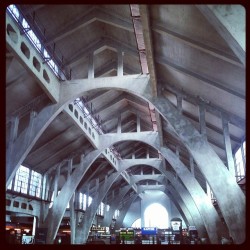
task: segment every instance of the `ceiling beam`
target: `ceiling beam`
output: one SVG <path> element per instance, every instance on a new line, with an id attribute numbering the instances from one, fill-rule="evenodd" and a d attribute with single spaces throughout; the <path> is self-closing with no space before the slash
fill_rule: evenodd
<path id="1" fill-rule="evenodd" d="M 105 43 L 103 38 L 101 38 L 91 43 L 84 47 L 83 45 L 82 49 L 78 50 L 77 53 L 67 60 L 64 64 L 65 67 L 71 66 L 71 67 L 76 65 L 77 63 L 85 58 L 88 59 L 88 56 L 96 50 L 102 47 L 103 46 L 105 46 Z"/>
<path id="2" fill-rule="evenodd" d="M 52 146 L 60 142 L 61 138 L 67 134 L 67 133 L 71 133 L 75 131 L 76 129 L 77 128 L 73 125 L 58 133 L 55 137 L 49 139 L 47 142 L 43 143 L 43 145 L 39 147 L 34 150 L 31 151 L 27 157 L 27 158 L 31 157 L 32 158 L 36 156 L 36 154 L 40 154 L 45 150 L 47 150 L 49 148 L 54 147 Z"/>
<path id="3" fill-rule="evenodd" d="M 221 129 L 213 125 L 206 121 L 206 128 L 207 128 L 220 135 L 223 136 L 223 129 Z M 188 112 L 184 111 L 183 110 L 183 115 L 184 115 L 194 122 L 198 124 L 199 124 L 199 118 Z M 230 134 L 230 139 L 236 143 L 241 144 L 241 139 L 236 137 L 235 136 Z"/>
<path id="4" fill-rule="evenodd" d="M 102 65 L 99 67 L 95 69 L 94 73 L 95 77 L 102 77 L 106 74 L 113 72 L 111 71 L 116 71 L 117 69 L 117 60 L 112 59 L 112 60 L 107 62 L 103 65 Z"/>
<path id="5" fill-rule="evenodd" d="M 57 162 L 61 162 L 62 161 L 68 157 L 75 151 L 75 149 L 81 145 L 83 146 L 82 143 L 83 138 L 82 136 L 78 136 L 76 137 L 71 139 L 71 141 L 62 146 L 61 144 L 59 149 L 48 157 L 45 157 L 45 159 L 41 159 L 41 161 L 37 163 L 35 167 L 32 169 L 34 170 L 42 168 L 43 165 L 51 166 L 51 164 L 48 164 L 49 161 L 54 160 L 54 159 L 59 157 L 61 159 L 57 159 Z"/>
<path id="6" fill-rule="evenodd" d="M 150 23 L 150 19 L 148 11 L 148 6 L 146 5 L 139 5 L 139 9 L 141 17 L 142 29 L 145 46 L 146 52 L 147 61 L 150 77 L 150 81 L 152 89 L 153 96 L 157 96 L 157 81 L 156 77 L 155 68 L 154 57 L 153 52 L 152 37 Z"/>
<path id="7" fill-rule="evenodd" d="M 211 46 L 195 40 L 189 37 L 180 34 L 174 31 L 170 30 L 163 26 L 163 24 L 157 23 L 154 22 L 153 27 L 152 25 L 152 30 L 158 33 L 158 34 L 165 35 L 173 37 L 175 40 L 179 40 L 183 43 L 187 44 L 189 46 L 204 52 L 215 57 L 230 63 L 241 68 L 245 68 L 244 67 L 241 62 L 240 63 L 238 59 L 236 56 L 228 54 L 221 50 L 211 47 Z"/>
<path id="8" fill-rule="evenodd" d="M 106 96 L 110 94 L 109 93 L 113 92 L 115 90 L 105 90 L 103 91 L 101 90 L 99 91 L 95 94 L 94 95 L 89 97 L 90 96 L 86 96 L 87 101 L 84 103 L 90 105 L 90 103 L 94 103 L 99 100 L 103 98 L 108 97 Z"/>
<path id="9" fill-rule="evenodd" d="M 175 86 L 168 82 L 167 85 L 165 81 L 160 81 L 161 86 L 161 90 L 164 91 L 164 89 L 176 95 L 180 95 L 184 98 L 183 99 L 195 105 L 204 105 L 206 110 L 207 111 L 216 116 L 220 118 L 221 118 L 221 114 L 228 118 L 228 120 L 230 123 L 243 130 L 245 130 L 245 119 L 240 118 L 240 117 L 229 112 L 215 105 L 210 102 L 206 102 L 203 100 L 198 96 L 194 96 L 190 94 L 189 94 L 181 89 L 179 89 Z"/>
<path id="10" fill-rule="evenodd" d="M 139 5 L 139 9 L 141 17 L 142 30 L 144 39 L 146 54 L 147 62 L 150 78 L 151 87 L 152 91 L 152 96 L 155 97 L 158 95 L 157 90 L 157 78 L 155 68 L 155 61 L 154 57 L 152 40 L 151 25 L 150 21 L 149 10 L 147 5 Z M 157 127 L 158 132 L 161 145 L 163 146 L 163 134 L 162 130 L 161 117 L 159 113 L 155 110 L 155 114 Z M 150 112 L 154 111 L 149 108 Z"/>
<path id="11" fill-rule="evenodd" d="M 97 15 L 97 20 L 111 25 L 115 27 L 126 30 L 130 32 L 134 32 L 134 31 L 131 19 L 126 18 L 121 16 L 122 15 L 118 15 L 112 11 L 109 10 L 105 8 L 98 6 L 97 9 L 98 10 Z"/>
<path id="12" fill-rule="evenodd" d="M 134 56 L 138 57 L 138 53 L 136 49 L 130 45 L 127 44 L 114 38 L 112 38 L 108 36 L 104 36 L 85 47 L 78 51 L 76 55 L 67 60 L 67 62 L 63 65 L 67 67 L 71 65 L 71 67 L 79 63 L 80 60 L 83 60 L 83 58 L 87 58 L 91 53 L 94 54 L 96 50 L 97 51 L 101 51 L 100 50 L 105 47 L 109 47 L 112 48 L 117 51 L 120 50 L 133 56 Z"/>
<path id="13" fill-rule="evenodd" d="M 240 93 L 240 92 L 226 86 L 225 85 L 225 84 L 218 82 L 220 81 L 215 81 L 210 79 L 206 76 L 201 74 L 199 74 L 189 69 L 183 67 L 179 65 L 172 62 L 160 55 L 156 55 L 156 62 L 163 65 L 168 66 L 182 73 L 183 74 L 188 75 L 199 80 L 200 80 L 213 86 L 227 92 L 240 98 L 244 100 L 245 98 L 245 93 Z"/>
<path id="14" fill-rule="evenodd" d="M 121 18 L 121 17 L 102 8 L 94 6 L 90 7 L 92 8 L 89 8 L 79 17 L 63 27 L 58 33 L 51 36 L 46 40 L 45 45 L 51 44 L 52 42 L 56 42 L 66 37 L 80 29 L 98 20 L 99 21 L 116 27 L 124 29 L 128 31 L 133 32 L 133 28 L 132 24 L 129 19 Z"/>
<path id="15" fill-rule="evenodd" d="M 70 35 L 74 32 L 86 26 L 96 20 L 96 14 L 95 10 L 96 10 L 95 6 L 88 7 L 86 11 L 85 11 L 79 16 L 77 16 L 77 18 L 62 26 L 62 28 L 56 33 L 48 37 L 45 42 L 45 45 L 50 45 L 48 44 L 54 43 Z"/>
<path id="16" fill-rule="evenodd" d="M 127 101 L 126 100 L 123 96 L 124 95 L 120 95 L 114 99 L 111 99 L 107 104 L 103 105 L 100 106 L 100 108 L 96 108 L 95 111 L 94 109 L 92 115 L 97 115 L 98 113 L 106 111 L 110 109 L 113 109 L 113 107 L 122 104 L 126 106 L 127 105 Z M 102 115 L 100 114 L 99 114 L 100 116 Z"/>
<path id="17" fill-rule="evenodd" d="M 245 50 L 246 42 L 245 37 L 246 25 L 245 21 L 246 19 L 245 10 L 244 6 L 240 5 L 196 5 L 197 9 L 198 8 L 208 21 L 217 31 L 220 35 L 234 52 L 245 67 L 246 59 L 246 54 Z M 230 12 L 226 9 L 230 7 Z"/>

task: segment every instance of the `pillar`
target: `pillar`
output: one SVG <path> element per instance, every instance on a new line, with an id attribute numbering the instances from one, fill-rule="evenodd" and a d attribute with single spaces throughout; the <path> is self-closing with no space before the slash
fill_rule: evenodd
<path id="1" fill-rule="evenodd" d="M 88 78 L 91 79 L 89 78 L 94 78 L 94 54 L 92 53 L 89 54 L 89 58 L 88 73 Z"/>
<path id="2" fill-rule="evenodd" d="M 7 145 L 6 160 L 6 171 L 10 171 L 11 168 L 9 167 L 11 164 L 12 153 L 13 145 L 17 137 L 19 121 L 19 117 L 17 115 L 16 117 L 12 117 L 11 122 L 10 136 L 9 137 L 7 141 Z M 14 180 L 15 176 L 13 173 L 13 178 L 7 178 L 6 185 L 6 190 L 10 184 L 11 180 L 15 181 Z M 12 181 L 12 185 L 13 187 L 13 183 Z M 11 175 L 10 173 L 9 175 Z"/>
<path id="3" fill-rule="evenodd" d="M 54 198 L 57 197 L 58 193 L 58 185 L 60 174 L 61 163 L 57 166 L 56 171 L 56 173 L 54 183 Z"/>
<path id="4" fill-rule="evenodd" d="M 140 132 L 141 131 L 140 122 L 140 118 L 138 114 L 137 115 L 137 132 Z"/>
<path id="5" fill-rule="evenodd" d="M 226 154 L 227 160 L 227 166 L 230 173 L 234 176 L 235 176 L 235 166 L 233 157 L 231 144 L 230 137 L 229 128 L 227 119 L 223 116 L 222 117 L 222 122 L 223 130 L 224 142 Z"/>
<path id="6" fill-rule="evenodd" d="M 124 52 L 123 52 L 120 50 L 118 50 L 118 65 L 117 72 L 117 76 L 123 76 L 123 58 Z"/>
<path id="7" fill-rule="evenodd" d="M 36 216 L 34 216 L 33 219 L 32 234 L 32 236 L 35 236 L 36 226 Z"/>
<path id="8" fill-rule="evenodd" d="M 149 158 L 149 148 L 147 146 L 146 157 L 148 160 Z"/>
<path id="9" fill-rule="evenodd" d="M 119 114 L 118 118 L 117 129 L 117 133 L 121 133 L 121 115 Z"/>

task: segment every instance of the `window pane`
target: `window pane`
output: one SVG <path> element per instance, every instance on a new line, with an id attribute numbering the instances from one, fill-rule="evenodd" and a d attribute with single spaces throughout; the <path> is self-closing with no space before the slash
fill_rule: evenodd
<path id="1" fill-rule="evenodd" d="M 92 197 L 90 196 L 89 195 L 88 206 L 89 207 L 91 205 L 92 201 Z"/>
<path id="2" fill-rule="evenodd" d="M 12 189 L 12 179 L 8 187 L 6 188 L 8 189 Z"/>
<path id="3" fill-rule="evenodd" d="M 14 16 L 16 20 L 18 20 L 20 15 L 19 16 L 19 12 L 15 5 L 10 5 L 8 6 L 9 10 L 11 10 L 12 15 Z"/>
<path id="4" fill-rule="evenodd" d="M 42 175 L 32 170 L 31 175 L 30 185 L 30 189 L 29 194 L 33 196 L 39 197 L 41 196 L 42 184 Z"/>
<path id="5" fill-rule="evenodd" d="M 14 191 L 15 191 L 27 194 L 28 186 L 29 173 L 29 169 L 21 165 L 18 170 L 16 174 L 15 182 L 14 187 Z"/>
<path id="6" fill-rule="evenodd" d="M 236 180 L 238 181 L 245 177 L 245 172 L 243 160 L 245 160 L 245 142 L 243 142 L 242 147 L 239 148 L 235 154 L 235 158 L 233 159 L 235 159 L 236 175 Z"/>

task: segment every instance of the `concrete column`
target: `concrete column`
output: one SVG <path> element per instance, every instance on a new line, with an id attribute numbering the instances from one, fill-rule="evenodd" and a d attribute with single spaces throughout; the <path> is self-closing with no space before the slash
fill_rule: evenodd
<path id="1" fill-rule="evenodd" d="M 143 193 L 141 193 L 141 196 L 142 198 L 140 202 L 141 202 L 140 206 L 141 204 L 140 208 L 141 222 L 141 227 L 145 227 L 145 223 L 144 210 L 144 204 L 143 206 L 144 202 L 143 197 L 146 195 Z"/>
<path id="2" fill-rule="evenodd" d="M 33 219 L 33 223 L 32 232 L 32 236 L 35 236 L 36 224 L 36 216 L 34 216 Z"/>
<path id="3" fill-rule="evenodd" d="M 47 197 L 46 196 L 46 189 L 47 191 L 46 186 L 46 182 L 47 174 L 44 174 L 42 178 L 42 192 L 41 197 L 44 201 Z"/>
<path id="4" fill-rule="evenodd" d="M 116 198 L 117 199 L 112 199 L 111 203 L 110 204 L 110 208 L 108 212 L 106 212 L 106 216 L 104 218 L 103 222 L 103 226 L 110 226 L 112 223 L 112 218 L 116 209 L 117 208 L 119 204 L 123 202 L 123 198 L 126 194 L 130 188 L 130 186 L 126 186 L 122 188 L 120 189 L 122 189 L 119 194 Z"/>
<path id="5" fill-rule="evenodd" d="M 13 117 L 12 116 L 11 123 L 10 136 L 8 142 L 8 147 L 10 147 L 16 139 L 17 137 L 18 129 L 19 121 L 19 117 L 17 116 Z"/>
<path id="6" fill-rule="evenodd" d="M 75 198 L 78 198 L 77 194 L 76 196 L 76 191 L 75 191 L 72 196 L 69 203 L 70 207 L 70 221 L 71 239 L 71 244 L 74 244 L 75 242 L 75 236 L 76 222 L 75 205 Z M 72 171 L 73 160 L 72 158 L 68 160 L 68 166 L 67 179 L 71 177 L 70 176 Z"/>
<path id="7" fill-rule="evenodd" d="M 104 217 L 103 221 L 104 221 L 107 214 L 107 210 L 106 212 L 107 208 L 107 194 L 104 199 L 104 203 L 103 201 L 104 205 L 103 216 Z M 103 225 L 106 226 L 106 224 Z M 108 224 L 108 226 L 109 226 L 109 225 Z"/>
<path id="8" fill-rule="evenodd" d="M 149 158 L 149 148 L 147 146 L 146 157 L 148 160 Z"/>
<path id="9" fill-rule="evenodd" d="M 138 194 L 133 194 L 135 195 L 132 195 L 128 201 L 124 205 L 120 211 L 119 217 L 116 220 L 115 229 L 118 229 L 122 227 L 122 225 L 125 215 L 126 215 L 129 208 L 135 199 L 137 198 Z M 141 222 L 142 220 L 142 227 L 144 227 L 144 221 L 142 218 Z"/>
<path id="10" fill-rule="evenodd" d="M 35 119 L 37 115 L 37 112 L 33 111 L 31 111 L 30 114 L 30 119 L 28 129 L 26 130 L 25 139 L 25 143 L 29 144 L 32 139 L 33 132 L 32 134 L 34 127 Z"/>
<path id="11" fill-rule="evenodd" d="M 68 166 L 67 179 L 70 177 L 72 170 L 73 163 L 73 159 L 72 158 L 68 160 Z"/>
<path id="12" fill-rule="evenodd" d="M 117 133 L 121 133 L 121 115 L 119 115 L 118 118 L 117 129 Z"/>
<path id="13" fill-rule="evenodd" d="M 197 207 L 201 216 L 202 222 L 204 223 L 207 233 L 212 244 L 219 244 L 219 237 L 223 236 L 228 234 L 227 229 L 221 222 L 220 218 L 217 212 L 211 203 L 204 191 L 201 187 L 197 180 L 192 176 L 184 164 L 177 157 L 174 161 L 173 159 L 175 156 L 172 151 L 166 148 L 161 147 L 161 151 L 163 155 L 168 161 L 172 166 L 176 172 L 178 178 L 171 178 L 171 182 L 174 187 L 176 187 L 176 183 L 178 179 L 180 179 L 190 194 L 196 207 Z M 168 156 L 173 155 L 170 157 Z"/>
<path id="14" fill-rule="evenodd" d="M 60 172 L 61 164 L 59 164 L 56 169 L 56 173 L 54 183 L 54 200 L 58 195 L 58 184 L 60 176 Z"/>
<path id="15" fill-rule="evenodd" d="M 177 109 L 181 115 L 182 111 L 182 99 L 183 99 L 181 95 L 177 95 L 176 99 L 177 97 Z"/>
<path id="16" fill-rule="evenodd" d="M 46 181 L 45 186 L 45 199 L 48 199 L 49 198 L 49 194 L 50 184 L 48 174 L 46 174 L 45 177 L 45 183 Z"/>
<path id="17" fill-rule="evenodd" d="M 222 124 L 223 128 L 224 142 L 226 154 L 227 160 L 227 166 L 230 173 L 235 177 L 235 166 L 233 157 L 231 144 L 230 137 L 228 122 L 224 116 L 222 116 Z"/>
<path id="18" fill-rule="evenodd" d="M 75 205 L 75 193 L 74 193 L 71 198 L 70 201 L 70 222 L 71 238 L 71 244 L 74 244 L 75 242 L 76 221 L 75 208 L 74 203 Z"/>
<path id="19" fill-rule="evenodd" d="M 118 172 L 111 174 L 108 178 L 107 182 L 102 183 L 100 186 L 98 194 L 94 195 L 92 205 L 86 209 L 84 216 L 82 221 L 77 229 L 76 242 L 76 244 L 81 244 L 86 243 L 90 228 L 91 228 L 92 221 L 93 221 L 96 215 L 99 205 L 100 207 L 101 202 L 107 194 L 108 191 L 117 178 L 121 173 L 122 172 Z"/>
<path id="20" fill-rule="evenodd" d="M 135 159 L 135 152 L 133 152 L 132 155 L 132 159 Z"/>
<path id="21" fill-rule="evenodd" d="M 32 170 L 30 170 L 29 173 L 28 181 L 27 186 L 27 193 L 29 196 L 30 190 L 30 183 L 32 174 Z M 35 191 L 36 191 L 36 190 L 35 189 Z M 35 194 L 36 196 L 36 193 Z"/>
<path id="22" fill-rule="evenodd" d="M 143 168 L 141 166 L 141 169 L 140 174 L 143 175 Z"/>
<path id="23" fill-rule="evenodd" d="M 204 137 L 205 140 L 207 138 L 206 133 L 206 128 L 205 113 L 205 108 L 204 104 L 200 104 L 199 107 L 199 115 L 200 129 L 201 136 L 202 134 Z"/>
<path id="24" fill-rule="evenodd" d="M 90 54 L 89 55 L 89 63 L 88 67 L 89 65 L 88 70 L 88 78 L 91 79 L 89 78 L 94 78 L 94 54 L 92 53 Z"/>
<path id="25" fill-rule="evenodd" d="M 190 122 L 185 117 L 180 115 L 176 109 L 168 99 L 162 96 L 158 96 L 156 100 L 152 98 L 148 98 L 151 102 L 162 115 L 165 120 L 171 125 L 190 153 L 193 157 L 199 168 L 209 183 L 216 197 L 222 214 L 229 229 L 231 235 L 237 244 L 241 244 L 245 241 L 246 209 L 246 197 L 235 181 L 235 177 L 232 176 L 212 147 L 200 134 Z M 146 97 L 146 93 L 142 96 Z M 233 224 L 232 222 L 232 218 L 234 218 Z"/>
<path id="26" fill-rule="evenodd" d="M 123 76 L 123 58 L 124 52 L 123 52 L 120 50 L 118 50 L 118 65 L 117 72 L 117 76 Z"/>
<path id="27" fill-rule="evenodd" d="M 246 173 L 246 163 L 245 156 L 243 154 L 244 151 L 243 146 L 243 142 L 241 145 L 241 150 L 243 163 L 244 169 Z"/>
<path id="28" fill-rule="evenodd" d="M 88 208 L 89 198 L 89 190 L 90 186 L 88 183 L 87 187 L 86 196 L 86 210 Z"/>
<path id="29" fill-rule="evenodd" d="M 140 132 L 141 131 L 140 122 L 140 118 L 138 114 L 137 115 L 137 132 Z"/>

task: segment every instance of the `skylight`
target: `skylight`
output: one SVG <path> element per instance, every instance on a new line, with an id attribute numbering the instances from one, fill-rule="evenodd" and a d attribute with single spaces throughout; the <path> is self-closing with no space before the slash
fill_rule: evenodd
<path id="1" fill-rule="evenodd" d="M 23 31 L 34 47 L 40 54 L 44 60 L 44 62 L 48 64 L 48 65 L 52 70 L 57 77 L 59 77 L 59 71 L 58 66 L 52 59 L 50 55 L 41 43 L 39 39 L 37 37 L 34 32 L 30 27 L 30 26 L 26 20 L 21 14 L 15 5 L 9 5 L 7 9 L 12 16 L 19 25 Z"/>

